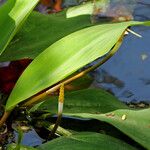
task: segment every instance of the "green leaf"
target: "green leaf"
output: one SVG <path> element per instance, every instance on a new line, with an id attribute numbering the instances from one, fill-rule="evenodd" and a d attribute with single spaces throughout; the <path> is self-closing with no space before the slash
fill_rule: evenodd
<path id="1" fill-rule="evenodd" d="M 13 109 L 18 103 L 23 101 L 44 89 L 55 84 L 61 80 L 65 78 L 87 64 L 104 55 L 108 53 L 110 50 L 116 43 L 124 32 L 128 26 L 135 25 L 139 25 L 144 23 L 138 22 L 131 21 L 131 22 L 108 24 L 99 25 L 83 29 L 79 31 L 73 33 L 65 37 L 53 44 L 49 47 L 43 52 L 28 66 L 19 79 L 10 95 L 6 104 L 6 111 Z"/>
<path id="2" fill-rule="evenodd" d="M 59 149 L 64 150 L 135 150 L 135 148 L 131 146 L 120 140 L 119 140 L 107 135 L 96 133 L 84 132 L 86 133 L 82 133 L 74 135 L 73 135 L 66 137 L 61 137 L 53 140 L 42 145 L 37 148 L 40 150 L 61 150 Z"/>
<path id="3" fill-rule="evenodd" d="M 94 11 L 95 6 L 97 9 L 97 7 L 105 12 L 105 10 L 108 6 L 110 2 L 110 0 L 96 0 L 95 2 L 91 1 L 87 2 L 84 2 L 83 4 L 76 6 L 73 7 L 68 9 L 66 15 L 67 18 L 75 17 L 81 15 L 85 15 L 89 14 L 87 15 L 92 15 Z"/>
<path id="4" fill-rule="evenodd" d="M 76 117 L 95 119 L 109 123 L 114 126 L 134 140 L 140 144 L 144 147 L 148 149 L 150 149 L 150 128 L 150 109 L 138 110 L 131 110 L 123 109 L 119 109 L 112 112 L 104 114 L 97 114 L 81 113 L 67 114 L 65 115 Z M 115 115 L 111 116 L 110 115 L 108 115 L 113 113 Z M 124 119 L 123 117 L 124 114 Z"/>
<path id="5" fill-rule="evenodd" d="M 63 114 L 64 113 L 104 113 L 109 112 L 118 109 L 128 109 L 128 107 L 117 99 L 117 98 L 105 91 L 100 89 L 85 89 L 83 90 L 72 92 L 65 94 L 65 98 Z M 58 97 L 51 97 L 53 98 L 48 98 L 43 102 L 39 105 L 40 104 L 35 105 L 30 111 L 46 111 L 52 113 L 57 113 L 58 106 Z"/>
<path id="6" fill-rule="evenodd" d="M 74 18 L 66 19 L 66 11 L 64 11 L 60 13 L 46 15 L 38 13 L 39 12 L 33 12 L 28 18 L 23 26 L 10 43 L 6 49 L 0 57 L 0 61 L 7 61 L 20 59 L 25 58 L 29 58 L 33 59 L 37 56 L 48 47 L 52 44 L 58 40 L 71 33 L 84 28 L 92 25 L 90 21 L 90 17 L 88 16 L 81 16 Z"/>
<path id="7" fill-rule="evenodd" d="M 18 30 L 30 13 L 38 2 L 40 0 L 31 0 L 33 1 L 25 0 L 8 0 L 5 4 L 0 7 L 0 29 L 1 27 L 0 34 L 0 55 L 4 51 L 6 47 Z"/>

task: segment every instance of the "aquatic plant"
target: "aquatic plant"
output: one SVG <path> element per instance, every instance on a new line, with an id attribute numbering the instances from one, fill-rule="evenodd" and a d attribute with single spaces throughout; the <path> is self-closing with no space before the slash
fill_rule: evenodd
<path id="1" fill-rule="evenodd" d="M 76 18 L 65 19 L 66 11 L 48 16 L 37 13 L 31 13 L 32 9 L 37 4 L 38 0 L 34 0 L 33 2 L 18 0 L 8 0 L 0 9 L 1 22 L 0 26 L 3 27 L 7 22 L 8 28 L 0 31 L 1 38 L 0 47 L 0 61 L 10 61 L 25 58 L 29 58 L 33 60 L 20 76 L 15 86 L 7 99 L 4 113 L 0 121 L 0 127 L 2 127 L 11 113 L 16 108 L 21 109 L 26 108 L 28 113 L 32 114 L 32 113 L 40 110 L 46 112 L 50 115 L 56 113 L 57 108 L 55 108 L 57 99 L 58 99 L 58 118 L 53 128 L 49 128 L 51 132 L 51 137 L 58 132 L 58 128 L 63 111 L 64 95 L 65 87 L 72 82 L 82 77 L 91 71 L 97 68 L 113 56 L 120 46 L 126 33 L 133 33 L 138 36 L 141 36 L 128 29 L 132 26 L 143 25 L 149 26 L 150 22 L 131 21 L 115 23 L 92 24 L 90 18 L 91 11 L 87 11 L 93 6 L 93 3 L 89 2 L 76 8 L 67 12 L 67 16 L 72 17 L 70 14 L 75 14 Z M 90 119 L 94 119 L 108 123 L 115 127 L 130 138 L 139 144 L 139 145 L 149 149 L 150 147 L 149 143 L 150 121 L 148 117 L 150 113 L 150 109 L 138 110 L 132 110 L 120 102 L 113 96 L 103 90 L 93 89 L 87 89 L 65 94 L 64 114 L 67 116 Z M 100 133 L 94 133 L 90 132 L 84 133 L 76 133 L 72 132 L 66 137 L 62 137 L 44 144 L 36 149 L 49 149 L 54 147 L 59 150 L 64 142 L 63 149 L 75 149 L 76 145 L 80 149 L 91 149 L 92 147 L 99 146 L 103 149 L 119 149 L 123 147 L 125 149 L 135 149 L 134 147 L 126 143 L 122 140 Z M 100 57 L 104 57 L 99 62 L 92 66 L 82 69 L 84 67 Z M 51 97 L 52 93 L 59 91 L 59 97 Z M 30 13 L 32 14 L 21 29 L 22 24 L 29 14 Z M 45 121 L 41 121 L 41 124 L 46 128 Z M 14 143 L 10 148 L 16 146 Z M 88 10 L 83 12 L 78 10 Z M 44 120 L 43 116 L 40 117 Z M 60 133 L 64 134 L 61 130 Z M 20 149 L 20 143 L 18 141 Z M 16 34 L 19 29 L 20 31 Z"/>

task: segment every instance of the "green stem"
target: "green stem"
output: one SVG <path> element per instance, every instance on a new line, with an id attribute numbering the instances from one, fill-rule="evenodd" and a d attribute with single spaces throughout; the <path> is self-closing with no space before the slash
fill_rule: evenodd
<path id="1" fill-rule="evenodd" d="M 0 129 L 6 121 L 9 116 L 11 112 L 12 111 L 5 111 L 0 121 Z"/>
<path id="2" fill-rule="evenodd" d="M 62 116 L 62 114 L 58 114 L 58 116 L 55 124 L 54 127 L 51 132 L 50 137 L 53 137 L 56 131 L 60 124 Z"/>

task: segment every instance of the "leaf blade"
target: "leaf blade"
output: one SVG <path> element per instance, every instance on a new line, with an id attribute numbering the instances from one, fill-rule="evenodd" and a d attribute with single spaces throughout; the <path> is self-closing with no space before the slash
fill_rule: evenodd
<path id="1" fill-rule="evenodd" d="M 125 150 L 134 150 L 135 148 L 131 146 L 120 140 L 119 140 L 107 135 L 91 132 L 83 132 L 83 133 L 72 135 L 68 137 L 61 137 L 59 138 L 46 143 L 38 147 L 39 150 L 42 150 L 47 149 L 47 150 L 51 149 L 60 150 L 60 149 L 65 150 L 92 150 L 90 149 L 97 150 L 116 150 L 120 149 Z"/>
<path id="2" fill-rule="evenodd" d="M 63 12 L 55 14 L 44 15 L 37 12 L 33 12 L 28 18 L 24 25 L 12 40 L 6 49 L 2 54 L 0 57 L 0 61 L 5 61 L 16 60 L 24 58 L 28 58 L 33 59 L 37 56 L 48 47 L 58 40 L 71 33 L 81 29 L 92 25 L 90 21 L 89 16 L 80 16 L 75 18 L 67 19 L 65 18 L 66 11 L 63 11 Z M 42 32 L 38 31 L 42 30 Z"/>
<path id="3" fill-rule="evenodd" d="M 105 113 L 118 109 L 129 109 L 126 105 L 119 101 L 116 97 L 101 89 L 85 89 L 83 90 L 82 90 L 71 92 L 65 94 L 65 99 L 63 113 L 96 113 L 98 114 Z M 41 111 L 51 112 L 49 113 L 54 114 L 57 112 L 58 107 L 57 105 L 58 97 L 49 97 L 47 98 L 46 98 L 44 102 L 43 101 L 40 105 L 38 104 L 36 105 L 31 108 L 30 112 L 38 111 L 42 112 Z"/>
<path id="4" fill-rule="evenodd" d="M 52 45 L 48 48 L 35 59 L 27 68 L 21 76 L 17 82 L 15 87 L 10 95 L 8 100 L 6 104 L 6 110 L 11 110 L 16 105 L 21 102 L 37 93 L 46 88 L 62 80 L 74 72 L 87 64 L 104 55 L 109 52 L 109 51 L 115 44 L 123 33 L 127 27 L 133 24 L 143 24 L 140 22 L 124 22 L 126 23 L 107 24 L 103 25 L 99 25 L 83 29 L 79 31 L 73 33 L 63 38 Z"/>
<path id="5" fill-rule="evenodd" d="M 9 0 L 0 8 L 0 12 L 1 20 L 0 18 L 1 24 L 0 22 L 0 27 L 4 29 L 0 31 L 0 35 L 2 38 L 0 40 L 0 56 L 2 53 L 5 49 L 11 40 L 18 30 L 30 13 L 33 9 L 36 4 L 37 4 L 39 0 L 33 0 L 32 2 L 27 0 Z"/>
<path id="6" fill-rule="evenodd" d="M 109 113 L 113 113 L 114 115 L 113 117 L 109 117 L 106 112 L 106 114 L 91 114 L 87 113 L 69 114 L 65 114 L 71 116 L 76 117 L 95 119 L 109 123 L 117 128 L 125 134 L 126 134 L 131 138 L 140 144 L 144 147 L 148 149 L 150 149 L 150 144 L 149 146 L 150 138 L 150 134 L 149 136 L 150 130 L 150 120 L 148 116 L 150 115 L 150 109 L 137 110 L 119 109 L 117 110 Z M 122 118 L 123 115 L 126 115 L 126 119 L 124 121 Z"/>

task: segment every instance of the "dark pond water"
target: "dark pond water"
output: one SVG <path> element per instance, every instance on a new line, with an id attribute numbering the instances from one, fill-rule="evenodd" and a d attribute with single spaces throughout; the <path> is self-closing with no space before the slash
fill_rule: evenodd
<path id="1" fill-rule="evenodd" d="M 22 145 L 32 146 L 36 146 L 41 145 L 44 140 L 41 138 L 39 136 L 34 129 L 29 130 L 31 131 L 25 132 L 24 132 L 22 140 Z M 15 139 L 13 140 L 17 141 L 18 135 L 19 134 L 15 131 L 14 130 L 14 135 Z"/>
<path id="2" fill-rule="evenodd" d="M 143 38 L 139 38 L 131 34 L 126 37 L 125 38 L 123 43 L 121 47 L 115 56 L 114 56 L 100 68 L 94 73 L 95 78 L 95 82 L 94 85 L 98 87 L 102 87 L 113 92 L 120 100 L 127 101 L 127 102 L 132 101 L 136 102 L 137 101 L 146 101 L 150 102 L 150 29 L 149 27 L 145 27 L 141 26 L 143 27 L 132 27 L 132 31 L 133 30 L 143 36 L 141 37 Z M 150 0 L 141 0 L 136 6 L 133 14 L 135 20 L 142 20 L 142 21 L 146 20 L 150 20 Z"/>

